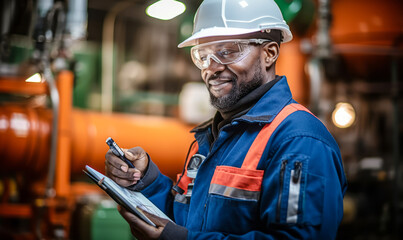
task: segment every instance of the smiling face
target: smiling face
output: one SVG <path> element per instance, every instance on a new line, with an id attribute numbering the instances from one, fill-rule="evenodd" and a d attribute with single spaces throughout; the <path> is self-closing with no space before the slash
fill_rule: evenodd
<path id="1" fill-rule="evenodd" d="M 230 108 L 251 91 L 260 86 L 265 82 L 261 67 L 260 58 L 250 58 L 234 64 L 226 65 L 220 64 L 213 61 L 207 69 L 202 71 L 202 77 L 209 91 L 211 104 L 220 111 L 224 111 Z"/>
<path id="2" fill-rule="evenodd" d="M 274 63 L 278 55 L 278 44 L 271 42 L 260 45 L 253 44 L 249 45 L 249 53 L 236 62 L 228 64 L 222 64 L 211 58 L 210 63 L 207 67 L 201 70 L 202 78 L 206 85 L 210 94 L 211 103 L 217 110 L 222 111 L 228 110 L 242 98 L 250 92 L 260 86 L 275 78 Z M 273 54 L 273 43 L 275 48 Z"/>

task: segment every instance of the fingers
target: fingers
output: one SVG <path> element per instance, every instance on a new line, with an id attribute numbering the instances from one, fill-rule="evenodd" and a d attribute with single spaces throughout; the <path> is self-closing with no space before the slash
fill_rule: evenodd
<path id="1" fill-rule="evenodd" d="M 118 206 L 118 210 L 119 212 L 125 220 L 129 223 L 132 233 L 137 237 L 141 237 L 141 239 L 158 239 L 162 232 L 163 228 L 156 228 L 148 224 L 135 215 L 120 206 Z"/>
<path id="2" fill-rule="evenodd" d="M 140 236 L 142 240 L 144 237 L 144 235 L 141 230 L 141 227 L 146 227 L 142 225 L 144 224 L 142 223 L 147 224 L 139 218 L 133 214 L 127 211 L 127 210 L 120 206 L 118 206 L 118 210 L 122 217 L 128 222 L 131 229 L 132 234 L 136 237 L 139 238 Z"/>
<path id="3" fill-rule="evenodd" d="M 147 217 L 148 218 L 158 227 L 165 227 L 168 222 L 169 222 L 169 220 L 162 218 L 159 217 L 146 211 L 147 210 L 142 209 L 142 211 Z"/>
<path id="4" fill-rule="evenodd" d="M 112 150 L 108 151 L 105 156 L 105 171 L 106 175 L 120 185 L 125 187 L 130 186 L 137 183 L 143 175 L 144 175 L 148 165 L 148 157 L 146 152 L 140 147 L 136 147 L 128 150 L 122 149 L 125 153 L 125 157 L 134 164 L 135 168 L 129 168 L 127 164 L 118 157 L 113 154 Z"/>
<path id="5" fill-rule="evenodd" d="M 134 180 L 122 178 L 114 177 L 116 176 L 110 177 L 113 181 L 114 181 L 121 186 L 126 187 L 136 184 L 139 180 L 140 178 L 140 174 L 139 172 L 137 176 Z"/>
<path id="6" fill-rule="evenodd" d="M 148 157 L 146 152 L 140 147 L 134 147 L 136 148 L 132 148 L 125 151 L 125 156 L 131 161 L 132 161 L 136 168 L 138 169 L 144 174 L 147 168 L 148 164 Z"/>
<path id="7" fill-rule="evenodd" d="M 126 155 L 130 160 L 134 161 L 146 158 L 147 156 L 146 152 L 140 147 L 136 147 L 129 149 L 125 149 Z"/>
<path id="8" fill-rule="evenodd" d="M 140 170 L 131 168 L 128 168 L 127 164 L 124 162 L 119 158 L 113 154 L 111 150 L 110 150 L 106 153 L 105 158 L 105 171 L 106 175 L 112 179 L 120 185 L 126 187 L 135 184 L 139 179 L 140 181 L 141 174 Z"/>
<path id="9" fill-rule="evenodd" d="M 119 212 L 122 216 L 129 224 L 134 226 L 139 229 L 142 228 L 149 227 L 150 225 L 145 222 L 135 215 L 128 211 L 124 208 L 120 206 L 119 205 L 118 211 L 119 209 Z"/>
<path id="10" fill-rule="evenodd" d="M 127 164 L 114 154 L 113 154 L 112 150 L 108 150 L 105 156 L 106 162 L 107 163 L 117 169 L 119 169 L 125 172 L 129 169 Z"/>

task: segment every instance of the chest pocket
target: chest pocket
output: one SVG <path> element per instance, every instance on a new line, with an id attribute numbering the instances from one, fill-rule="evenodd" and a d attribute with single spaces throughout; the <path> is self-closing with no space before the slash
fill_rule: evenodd
<path id="1" fill-rule="evenodd" d="M 217 166 L 212 179 L 209 190 L 209 193 L 223 196 L 236 199 L 245 200 L 249 200 L 258 201 L 260 196 L 261 185 L 263 177 L 264 171 L 262 170 L 245 169 L 228 166 Z"/>
<path id="2" fill-rule="evenodd" d="M 258 170 L 257 167 L 268 142 L 272 134 L 280 123 L 288 116 L 292 113 L 299 110 L 310 111 L 298 104 L 290 104 L 283 109 L 270 124 L 265 125 L 259 133 L 252 144 L 240 168 L 229 166 L 217 166 L 211 181 L 209 189 L 209 197 L 206 206 L 204 231 L 218 231 L 230 233 L 242 234 L 259 227 L 259 202 L 264 172 L 264 170 Z"/>

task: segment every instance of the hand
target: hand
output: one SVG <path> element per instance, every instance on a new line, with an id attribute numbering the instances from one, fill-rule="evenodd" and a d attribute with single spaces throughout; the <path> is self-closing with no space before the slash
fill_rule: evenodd
<path id="1" fill-rule="evenodd" d="M 132 233 L 137 239 L 142 240 L 153 240 L 159 238 L 161 234 L 169 220 L 161 218 L 143 210 L 144 214 L 158 227 L 151 226 L 138 217 L 120 206 L 118 206 L 118 211 L 122 216 L 129 224 Z"/>
<path id="2" fill-rule="evenodd" d="M 133 163 L 136 168 L 129 168 L 127 164 L 118 157 L 113 154 L 112 150 L 108 151 L 105 156 L 105 174 L 110 178 L 120 185 L 124 187 L 130 186 L 137 183 L 144 174 L 147 168 L 149 160 L 147 155 L 145 151 L 140 147 L 137 147 L 126 150 L 127 149 L 122 149 L 125 153 L 125 157 Z"/>

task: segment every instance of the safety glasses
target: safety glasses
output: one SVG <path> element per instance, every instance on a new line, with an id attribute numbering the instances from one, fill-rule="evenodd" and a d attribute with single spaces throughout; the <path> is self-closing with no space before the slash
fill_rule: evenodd
<path id="1" fill-rule="evenodd" d="M 191 48 L 191 56 L 194 63 L 199 69 L 205 69 L 210 66 L 211 59 L 221 64 L 230 64 L 235 63 L 241 60 L 250 53 L 251 46 L 249 45 L 252 43 L 257 44 L 261 44 L 271 41 L 267 39 L 233 39 L 229 40 L 216 41 L 197 45 Z"/>

